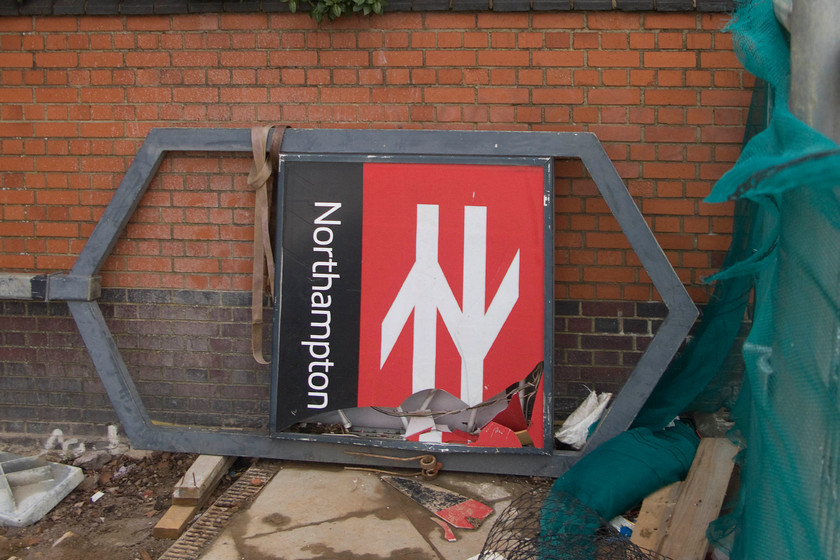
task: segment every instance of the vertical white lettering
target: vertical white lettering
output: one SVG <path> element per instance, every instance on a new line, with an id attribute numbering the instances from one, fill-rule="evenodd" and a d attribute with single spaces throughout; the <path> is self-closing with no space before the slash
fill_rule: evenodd
<path id="1" fill-rule="evenodd" d="M 330 208 L 328 210 L 314 220 L 314 225 L 341 225 L 341 220 L 326 220 L 327 217 L 338 210 L 342 205 L 341 203 L 333 202 L 315 202 L 314 207 Z"/>

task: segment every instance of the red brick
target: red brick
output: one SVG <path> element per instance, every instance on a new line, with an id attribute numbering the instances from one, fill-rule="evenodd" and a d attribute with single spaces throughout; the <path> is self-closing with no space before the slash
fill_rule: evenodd
<path id="1" fill-rule="evenodd" d="M 5 237 L 32 237 L 36 235 L 35 228 L 35 224 L 28 222 L 9 222 L 5 221 L 0 223 L 0 238 Z"/>
<path id="2" fill-rule="evenodd" d="M 423 58 L 423 53 L 418 51 L 376 51 L 371 54 L 371 65 L 376 66 L 401 67 L 419 67 L 424 65 Z"/>
<path id="3" fill-rule="evenodd" d="M 72 222 L 38 222 L 35 227 L 35 231 L 34 235 L 41 237 L 75 237 L 79 235 L 79 224 Z"/>
<path id="4" fill-rule="evenodd" d="M 640 63 L 640 53 L 631 51 L 610 51 L 605 50 L 601 51 L 594 51 L 587 54 L 587 61 L 590 66 L 604 68 L 632 68 L 639 67 Z"/>
<path id="5" fill-rule="evenodd" d="M 540 123 L 543 119 L 541 107 L 524 107 L 520 106 L 516 108 L 516 122 Z"/>
<path id="6" fill-rule="evenodd" d="M 441 85 L 461 85 L 463 82 L 463 71 L 460 69 L 456 69 L 441 69 L 437 72 L 438 82 Z"/>
<path id="7" fill-rule="evenodd" d="M 78 54 L 71 52 L 40 52 L 35 54 L 35 64 L 40 67 L 45 68 L 71 68 L 77 66 L 78 62 Z"/>
<path id="8" fill-rule="evenodd" d="M 671 70 L 661 69 L 656 72 L 657 76 L 657 85 L 661 87 L 683 87 L 685 83 L 686 70 Z"/>
<path id="9" fill-rule="evenodd" d="M 376 31 L 360 31 L 357 39 L 359 48 L 375 48 L 380 47 L 384 44 L 388 45 L 389 40 L 398 43 L 389 45 L 393 47 L 407 47 L 407 33 L 403 32 L 390 33 L 386 34 Z"/>
<path id="10" fill-rule="evenodd" d="M 710 127 L 702 127 L 700 136 L 701 142 L 712 143 L 730 143 L 740 145 L 743 139 L 743 127 L 719 127 L 714 126 Z"/>
<path id="11" fill-rule="evenodd" d="M 269 65 L 273 67 L 302 67 L 317 66 L 318 62 L 318 53 L 313 51 L 274 51 L 269 54 Z"/>
<path id="12" fill-rule="evenodd" d="M 647 89 L 645 92 L 645 104 L 649 106 L 666 105 L 693 106 L 697 104 L 697 92 L 693 89 Z"/>
<path id="13" fill-rule="evenodd" d="M 388 88 L 374 88 L 371 92 L 371 101 L 375 103 L 418 103 L 422 101 L 422 89 L 413 87 L 411 88 L 386 87 Z"/>
<path id="14" fill-rule="evenodd" d="M 600 77 L 600 70 L 581 69 L 573 71 L 574 85 L 579 87 L 586 86 L 601 86 Z"/>
<path id="15" fill-rule="evenodd" d="M 528 51 L 520 51 L 489 50 L 478 52 L 478 65 L 483 66 L 503 66 L 528 67 L 530 60 L 530 55 Z"/>
<path id="16" fill-rule="evenodd" d="M 489 110 L 491 123 L 512 123 L 514 120 L 515 112 L 513 107 L 507 106 L 491 105 Z"/>
<path id="17" fill-rule="evenodd" d="M 190 51 L 186 52 L 172 52 L 172 66 L 179 67 L 206 67 L 213 68 L 217 66 L 219 62 L 219 53 L 208 51 Z M 229 66 L 230 64 L 223 62 L 224 65 Z M 263 54 L 263 62 L 265 62 L 265 58 Z"/>
<path id="18" fill-rule="evenodd" d="M 423 98 L 426 103 L 474 103 L 476 98 L 476 91 L 472 88 L 444 88 L 432 87 L 423 89 Z"/>
<path id="19" fill-rule="evenodd" d="M 532 54 L 532 66 L 559 67 L 582 67 L 584 64 L 584 52 L 567 52 L 545 51 L 537 51 Z"/>
<path id="20" fill-rule="evenodd" d="M 465 106 L 462 111 L 463 119 L 467 122 L 478 122 L 480 123 L 487 122 L 488 118 L 488 110 L 486 107 L 476 106 Z"/>
<path id="21" fill-rule="evenodd" d="M 516 70 L 512 69 L 499 69 L 497 68 L 490 71 L 490 83 L 494 85 L 515 85 L 517 82 L 517 77 Z"/>
<path id="22" fill-rule="evenodd" d="M 629 88 L 625 89 L 619 88 L 604 88 L 600 89 L 590 89 L 587 95 L 587 101 L 591 104 L 602 105 L 600 104 L 613 105 L 638 105 L 641 101 L 641 95 L 639 90 L 634 88 Z"/>
<path id="23" fill-rule="evenodd" d="M 715 181 L 732 168 L 732 163 L 728 162 L 721 163 L 704 163 L 700 165 L 700 173 L 699 178 L 708 180 Z"/>
<path id="24" fill-rule="evenodd" d="M 658 159 L 661 161 L 685 161 L 685 146 L 681 144 L 662 144 L 658 146 Z"/>
<path id="25" fill-rule="evenodd" d="M 541 86 L 544 82 L 544 71 L 541 69 L 519 69 L 516 74 L 519 85 L 528 85 Z"/>
<path id="26" fill-rule="evenodd" d="M 722 90 L 707 90 L 701 92 L 701 104 L 704 106 L 721 106 L 748 107 L 750 103 L 752 92 L 739 90 L 732 91 Z"/>
<path id="27" fill-rule="evenodd" d="M 0 103 L 28 103 L 33 101 L 33 90 L 29 88 L 0 88 Z"/>
<path id="28" fill-rule="evenodd" d="M 601 47 L 606 50 L 623 50 L 628 48 L 629 40 L 628 32 L 609 33 L 603 33 L 601 36 Z"/>
<path id="29" fill-rule="evenodd" d="M 411 77 L 409 81 L 412 85 L 435 85 L 437 82 L 437 72 L 433 69 L 424 68 L 422 69 L 413 69 L 410 75 Z"/>
<path id="30" fill-rule="evenodd" d="M 589 132 L 595 133 L 601 141 L 612 142 L 637 142 L 641 140 L 641 128 L 637 126 L 599 125 L 593 125 L 589 127 Z"/>
<path id="31" fill-rule="evenodd" d="M 546 76 L 546 85 L 551 86 L 568 86 L 572 84 L 572 72 L 567 69 L 562 69 L 550 68 L 545 70 Z"/>
<path id="32" fill-rule="evenodd" d="M 685 74 L 686 85 L 697 87 L 707 87 L 712 85 L 712 74 L 707 71 L 687 71 Z"/>
<path id="33" fill-rule="evenodd" d="M 631 32 L 629 34 L 629 44 L 631 49 L 646 50 L 655 48 L 655 34 L 647 32 Z"/>
<path id="34" fill-rule="evenodd" d="M 267 102 L 269 93 L 267 88 L 250 88 L 244 87 L 240 88 L 233 87 L 229 88 L 220 88 L 219 93 L 219 100 L 223 103 L 263 103 Z"/>
<path id="35" fill-rule="evenodd" d="M 684 43 L 684 33 L 678 33 L 661 31 L 657 36 L 657 48 L 661 50 L 669 50 L 677 49 L 681 50 L 685 48 Z"/>
<path id="36" fill-rule="evenodd" d="M 714 86 L 722 88 L 746 88 L 753 87 L 746 82 L 752 77 L 749 75 L 745 75 L 738 71 L 733 71 L 717 70 L 713 72 L 713 82 Z"/>
<path id="37" fill-rule="evenodd" d="M 636 269 L 624 267 L 604 267 L 585 267 L 583 273 L 583 281 L 597 283 L 601 282 L 618 283 L 628 283 L 636 281 Z"/>
<path id="38" fill-rule="evenodd" d="M 741 146 L 733 145 L 717 145 L 714 149 L 714 159 L 719 162 L 733 163 L 737 160 L 741 153 Z M 697 158 L 697 161 L 712 161 L 712 157 L 711 148 L 708 146 L 702 146 L 708 150 L 703 152 L 702 156 L 705 156 L 701 159 Z"/>
<path id="39" fill-rule="evenodd" d="M 584 100 L 583 91 L 579 89 L 565 88 L 538 88 L 531 91 L 533 103 L 538 104 L 556 104 L 560 105 L 577 104 L 581 104 Z"/>
<path id="40" fill-rule="evenodd" d="M 621 70 L 605 69 L 601 71 L 601 77 L 603 85 L 613 87 L 623 87 L 629 85 L 628 78 L 628 70 Z"/>
<path id="41" fill-rule="evenodd" d="M 643 53 L 643 62 L 645 67 L 652 68 L 694 68 L 697 64 L 697 53 L 681 51 L 649 51 Z"/>
<path id="42" fill-rule="evenodd" d="M 701 162 L 711 161 L 712 157 L 712 150 L 710 146 L 702 145 L 697 146 L 686 146 L 686 161 Z M 740 154 L 740 147 L 735 150 Z"/>
<path id="43" fill-rule="evenodd" d="M 476 65 L 476 52 L 469 50 L 456 51 L 440 50 L 428 50 L 425 54 L 425 66 L 451 66 L 464 67 Z"/>
<path id="44" fill-rule="evenodd" d="M 87 88 L 81 90 L 80 100 L 83 102 L 96 103 L 122 103 L 125 98 L 125 91 L 121 88 Z"/>
<path id="45" fill-rule="evenodd" d="M 650 142 L 677 142 L 686 143 L 695 142 L 697 137 L 697 129 L 693 127 L 661 126 L 649 126 L 645 128 L 645 141 Z"/>
<path id="46" fill-rule="evenodd" d="M 697 238 L 697 249 L 704 251 L 724 251 L 728 249 L 731 241 L 730 235 L 699 235 Z"/>
<path id="47" fill-rule="evenodd" d="M 366 51 L 329 51 L 319 53 L 319 63 L 323 66 L 346 66 L 353 67 L 368 66 L 370 62 L 370 54 Z"/>
<path id="48" fill-rule="evenodd" d="M 610 249 L 623 248 L 629 248 L 630 246 L 626 237 L 620 233 L 612 233 L 588 232 L 585 237 L 585 245 L 590 248 L 606 248 Z"/>
<path id="49" fill-rule="evenodd" d="M 649 178 L 658 179 L 666 178 L 679 179 L 694 178 L 696 175 L 695 165 L 690 163 L 660 163 L 648 162 L 643 164 L 644 175 Z"/>
<path id="50" fill-rule="evenodd" d="M 573 34 L 573 45 L 575 49 L 583 50 L 584 49 L 596 49 L 600 48 L 600 33 L 588 32 L 577 32 Z"/>
<path id="51" fill-rule="evenodd" d="M 603 107 L 598 110 L 600 110 L 601 122 L 604 124 L 627 124 L 628 120 L 627 107 Z"/>
<path id="52" fill-rule="evenodd" d="M 130 52 L 125 54 L 125 64 L 130 67 L 167 67 L 171 65 L 170 60 L 170 56 L 168 53 L 160 52 L 144 52 Z"/>
<path id="53" fill-rule="evenodd" d="M 343 69 L 339 68 L 332 71 L 332 83 L 335 85 L 354 85 L 358 83 L 358 73 L 355 68 L 349 69 Z"/>
<path id="54" fill-rule="evenodd" d="M 219 24 L 218 28 L 222 29 L 237 30 L 245 30 L 249 31 L 257 29 L 266 29 L 268 19 L 266 14 L 222 14 L 219 20 Z"/>
<path id="55" fill-rule="evenodd" d="M 711 51 L 713 52 L 700 52 L 700 63 L 702 68 L 720 69 L 725 68 L 741 68 L 742 64 L 738 60 L 734 53 L 730 51 L 718 52 Z"/>
<path id="56" fill-rule="evenodd" d="M 345 88 L 322 88 L 320 92 L 321 94 L 321 101 L 327 103 L 366 103 L 370 101 L 370 88 L 359 88 L 347 87 Z"/>
<path id="57" fill-rule="evenodd" d="M 23 52 L 19 53 L 13 52 L 4 52 L 2 62 L 2 67 L 5 68 L 16 68 L 14 67 L 29 68 L 33 66 L 33 57 L 32 53 Z"/>

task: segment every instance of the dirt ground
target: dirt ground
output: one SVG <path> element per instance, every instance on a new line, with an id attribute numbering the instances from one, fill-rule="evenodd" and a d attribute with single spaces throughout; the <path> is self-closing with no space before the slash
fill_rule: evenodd
<path id="1" fill-rule="evenodd" d="M 192 464 L 196 455 L 155 452 L 137 456 L 117 455 L 99 469 L 85 469 L 85 480 L 41 520 L 26 528 L 0 527 L 0 559 L 39 560 L 155 560 L 173 544 L 173 540 L 153 538 L 152 532 L 153 527 L 170 506 L 174 486 Z M 251 463 L 247 460 L 238 460 L 216 489 L 215 496 L 221 494 Z M 53 455 L 46 458 L 51 461 L 72 464 L 73 459 L 63 460 L 58 456 Z M 91 497 L 100 490 L 104 495 L 93 503 Z"/>

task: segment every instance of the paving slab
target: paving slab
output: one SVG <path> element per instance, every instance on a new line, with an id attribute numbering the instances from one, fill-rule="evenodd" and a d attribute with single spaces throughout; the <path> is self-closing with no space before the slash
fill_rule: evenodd
<path id="1" fill-rule="evenodd" d="M 201 560 L 302 560 L 319 559 L 342 560 L 383 560 L 398 559 L 427 560 L 466 560 L 478 554 L 495 519 L 512 500 L 533 487 L 533 480 L 526 477 L 441 472 L 433 484 L 459 493 L 491 506 L 495 512 L 475 530 L 454 529 L 456 542 L 445 541 L 443 530 L 434 520 L 431 512 L 381 481 L 383 473 L 346 469 L 340 466 L 287 462 L 283 462 L 281 468 L 251 504 L 235 515 L 228 526 L 202 554 Z"/>

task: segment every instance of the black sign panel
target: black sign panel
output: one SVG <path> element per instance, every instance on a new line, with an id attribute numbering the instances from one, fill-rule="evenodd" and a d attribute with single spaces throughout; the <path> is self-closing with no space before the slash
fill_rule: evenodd
<path id="1" fill-rule="evenodd" d="M 362 211 L 362 164 L 335 162 L 316 164 L 309 162 L 287 162 L 284 167 L 282 194 L 282 277 L 279 354 L 285 374 L 277 395 L 277 426 L 287 426 L 324 411 L 357 406 L 358 330 L 360 306 Z"/>

